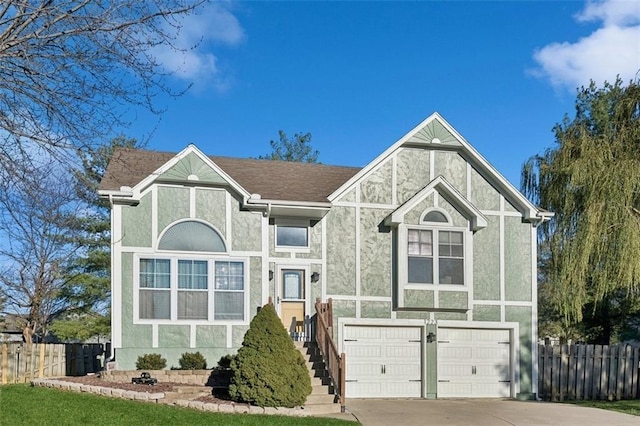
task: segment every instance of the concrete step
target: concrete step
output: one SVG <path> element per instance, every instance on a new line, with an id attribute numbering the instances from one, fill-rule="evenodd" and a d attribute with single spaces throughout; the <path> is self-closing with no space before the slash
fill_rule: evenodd
<path id="1" fill-rule="evenodd" d="M 333 404 L 335 399 L 335 395 L 334 395 L 326 393 L 322 394 L 312 394 L 308 396 L 305 405 L 329 404 Z"/>
<path id="2" fill-rule="evenodd" d="M 316 377 L 312 375 L 311 378 L 311 385 L 314 386 L 323 386 L 328 387 L 331 385 L 331 381 L 330 377 L 326 376 L 322 377 Z"/>
<path id="3" fill-rule="evenodd" d="M 306 404 L 302 407 L 309 415 L 316 416 L 321 416 L 324 414 L 335 414 L 341 412 L 341 408 L 339 404 L 335 403 L 324 403 L 320 404 Z"/>
<path id="4" fill-rule="evenodd" d="M 321 384 L 313 384 L 313 381 L 312 384 L 312 395 L 333 395 L 332 389 L 331 386 L 320 383 Z"/>

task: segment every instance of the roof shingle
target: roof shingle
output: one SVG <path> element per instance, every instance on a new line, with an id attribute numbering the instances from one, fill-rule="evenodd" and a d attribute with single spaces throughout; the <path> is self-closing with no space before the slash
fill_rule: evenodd
<path id="1" fill-rule="evenodd" d="M 328 202 L 327 197 L 358 172 L 361 168 L 305 163 L 209 156 L 212 161 L 246 190 L 250 193 L 260 194 L 263 199 L 274 200 L 308 202 Z M 117 148 L 114 153 L 99 187 L 100 190 L 118 190 L 123 186 L 133 187 L 174 157 L 175 153 L 152 151 L 127 148 Z"/>

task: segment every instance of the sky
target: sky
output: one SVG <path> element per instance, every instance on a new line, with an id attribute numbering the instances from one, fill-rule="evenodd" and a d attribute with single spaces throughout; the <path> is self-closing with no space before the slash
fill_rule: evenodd
<path id="1" fill-rule="evenodd" d="M 121 133 L 147 142 L 147 149 L 177 152 L 192 143 L 207 154 L 236 157 L 255 157 L 271 153 L 269 141 L 277 138 L 280 128 L 289 135 L 310 132 L 321 163 L 363 167 L 434 112 L 438 112 L 508 180 L 519 188 L 521 166 L 528 158 L 554 146 L 553 126 L 566 114 L 573 115 L 577 88 L 593 80 L 601 87 L 604 81 L 614 82 L 618 75 L 626 82 L 640 77 L 640 0 L 573 1 L 510 1 L 312 2 L 213 2 L 185 21 L 177 45 L 194 48 L 182 53 L 163 49 L 155 53 L 158 60 L 175 75 L 168 82 L 178 90 L 191 84 L 191 88 L 179 98 L 159 97 L 155 102 L 166 111 L 160 116 L 134 110 L 129 112 L 132 125 Z"/>

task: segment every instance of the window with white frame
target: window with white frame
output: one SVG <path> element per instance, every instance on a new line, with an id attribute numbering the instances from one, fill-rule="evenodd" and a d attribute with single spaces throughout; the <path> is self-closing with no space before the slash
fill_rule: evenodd
<path id="1" fill-rule="evenodd" d="M 441 284 L 464 285 L 464 234 L 463 230 L 441 229 L 450 222 L 445 215 L 438 211 L 429 211 L 423 218 L 422 225 L 407 228 L 407 281 L 411 284 Z"/>
<path id="2" fill-rule="evenodd" d="M 308 238 L 308 226 L 296 225 L 276 225 L 276 246 L 281 247 L 309 247 Z"/>
<path id="3" fill-rule="evenodd" d="M 244 261 L 179 259 L 175 258 L 161 259 L 153 259 L 141 258 L 139 277 L 139 319 L 196 320 L 244 320 L 245 312 L 245 265 Z M 171 315 L 175 305 L 175 317 Z"/>
<path id="4" fill-rule="evenodd" d="M 167 259 L 140 259 L 139 284 L 140 289 L 139 296 L 139 317 L 142 319 L 170 319 L 171 311 L 170 307 L 171 293 L 170 289 L 171 287 L 170 261 Z"/>
<path id="5" fill-rule="evenodd" d="M 244 316 L 244 265 L 242 262 L 222 261 L 215 261 L 215 281 L 214 304 L 214 318 L 217 320 L 242 320 Z"/>

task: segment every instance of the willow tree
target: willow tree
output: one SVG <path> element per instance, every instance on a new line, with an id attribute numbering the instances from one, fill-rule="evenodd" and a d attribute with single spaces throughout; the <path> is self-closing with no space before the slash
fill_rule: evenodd
<path id="1" fill-rule="evenodd" d="M 600 89 L 592 82 L 589 87 L 580 89 L 577 96 L 575 118 L 567 117 L 553 128 L 557 144 L 540 155 L 532 157 L 523 167 L 522 186 L 526 194 L 541 207 L 556 213 L 553 220 L 540 226 L 540 237 L 543 249 L 542 264 L 540 270 L 546 297 L 544 301 L 551 304 L 567 327 L 591 319 L 596 325 L 596 330 L 591 330 L 588 339 L 608 343 L 611 337 L 634 316 L 640 315 L 640 86 L 638 81 L 626 85 L 618 78 L 614 84 L 607 83 Z"/>

